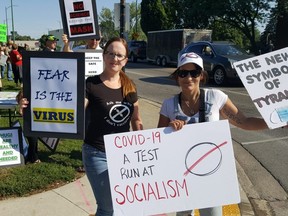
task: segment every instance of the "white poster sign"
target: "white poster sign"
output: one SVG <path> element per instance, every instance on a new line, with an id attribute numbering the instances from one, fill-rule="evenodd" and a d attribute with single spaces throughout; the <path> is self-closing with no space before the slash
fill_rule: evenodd
<path id="1" fill-rule="evenodd" d="M 69 39 L 73 40 L 83 38 L 100 38 L 99 31 L 98 18 L 97 14 L 96 1 L 90 0 L 81 0 L 77 1 L 73 0 L 59 0 L 62 19 L 64 29 L 64 33 L 67 34 Z"/>
<path id="2" fill-rule="evenodd" d="M 186 125 L 181 131 L 173 131 L 170 127 L 123 133 L 104 136 L 111 190 L 113 202 L 114 212 L 116 216 L 135 216 L 135 212 L 140 216 L 144 216 L 165 213 L 231 204 L 240 202 L 239 188 L 234 157 L 230 131 L 228 121 L 225 120 L 221 121 Z"/>
<path id="3" fill-rule="evenodd" d="M 5 166 L 11 166 L 22 165 L 24 164 L 23 149 L 22 142 L 22 138 L 20 133 L 21 129 L 19 128 L 8 128 L 6 129 L 0 129 L 0 167 Z"/>
<path id="4" fill-rule="evenodd" d="M 26 51 L 23 60 L 23 93 L 29 102 L 28 107 L 23 111 L 24 125 L 24 136 L 63 138 L 70 138 L 83 139 L 84 135 L 84 98 L 85 82 L 84 75 L 85 67 L 84 63 L 85 57 L 83 53 L 63 52 L 40 52 Z"/>
<path id="5" fill-rule="evenodd" d="M 63 133 L 77 133 L 77 125 L 75 121 L 77 118 L 77 99 L 72 97 L 77 94 L 77 59 L 37 58 L 31 58 L 31 72 L 38 75 L 31 76 L 31 96 L 33 99 L 31 102 L 31 120 L 31 131 L 44 131 L 49 132 L 60 131 Z M 65 127 L 62 126 L 65 122 Z"/>
<path id="6" fill-rule="evenodd" d="M 6 64 L 6 62 L 8 58 L 9 57 L 3 54 L 1 54 L 0 57 L 0 64 L 1 66 L 5 66 Z M 4 78 L 3 76 L 2 79 Z"/>
<path id="7" fill-rule="evenodd" d="M 85 52 L 85 79 L 86 79 L 91 76 L 98 75 L 99 75 L 103 72 L 104 68 L 103 55 L 103 50 L 87 49 L 80 49 L 76 51 L 79 52 Z"/>
<path id="8" fill-rule="evenodd" d="M 284 126 L 288 124 L 288 52 L 288 48 L 285 48 L 275 51 L 234 63 L 234 66 L 241 80 L 248 92 L 252 100 L 264 119 L 269 128 L 273 129 Z"/>

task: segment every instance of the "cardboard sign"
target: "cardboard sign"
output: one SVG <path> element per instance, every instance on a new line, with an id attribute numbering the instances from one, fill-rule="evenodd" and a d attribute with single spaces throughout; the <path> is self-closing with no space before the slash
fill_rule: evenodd
<path id="1" fill-rule="evenodd" d="M 7 25 L 5 24 L 0 24 L 0 42 L 5 42 L 3 43 L 7 42 Z"/>
<path id="2" fill-rule="evenodd" d="M 272 129 L 284 126 L 288 124 L 288 52 L 288 48 L 284 48 L 279 50 L 244 60 L 234 63 L 234 66 L 241 80 L 248 92 L 252 100 L 268 126 L 268 127 Z"/>
<path id="3" fill-rule="evenodd" d="M 229 125 L 227 120 L 222 121 L 185 125 L 184 128 L 178 131 L 173 131 L 171 127 L 107 135 L 104 136 L 110 182 L 114 212 L 115 216 L 135 216 L 136 211 L 138 216 L 143 216 L 202 208 L 226 205 L 240 202 L 239 188 Z"/>
<path id="4" fill-rule="evenodd" d="M 3 54 L 1 54 L 0 57 L 0 64 L 1 66 L 5 66 L 8 58 L 9 57 Z M 3 78 L 4 78 L 4 77 L 3 76 Z"/>
<path id="5" fill-rule="evenodd" d="M 100 39 L 99 29 L 98 18 L 97 14 L 96 1 L 92 0 L 82 0 L 78 1 L 72 0 L 59 0 L 61 12 L 63 26 L 64 32 L 70 40 L 77 40 L 93 38 Z"/>
<path id="6" fill-rule="evenodd" d="M 0 167 L 16 166 L 20 165 L 24 165 L 25 162 L 23 154 L 22 135 L 21 128 L 19 127 L 15 127 L 13 128 L 0 128 Z"/>
<path id="7" fill-rule="evenodd" d="M 70 138 L 83 139 L 84 135 L 84 91 L 85 85 L 84 72 L 85 68 L 84 61 L 84 53 L 46 52 L 30 52 L 28 51 L 24 53 L 23 71 L 24 95 L 29 99 L 29 105 L 24 111 L 24 134 L 27 136 L 41 137 Z"/>
<path id="8" fill-rule="evenodd" d="M 75 51 L 78 52 L 84 52 L 85 54 L 85 79 L 86 79 L 90 76 L 99 75 L 103 72 L 104 68 L 103 55 L 103 50 L 87 49 L 79 49 Z"/>

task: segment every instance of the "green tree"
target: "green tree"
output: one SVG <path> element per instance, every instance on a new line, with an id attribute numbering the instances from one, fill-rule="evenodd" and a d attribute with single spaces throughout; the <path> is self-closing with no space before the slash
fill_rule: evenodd
<path id="1" fill-rule="evenodd" d="M 168 29 L 168 19 L 167 14 L 166 14 L 161 0 L 142 0 L 141 5 L 141 26 L 143 31 L 147 36 L 148 31 L 159 30 Z M 142 18 L 145 17 L 145 19 Z"/>
<path id="2" fill-rule="evenodd" d="M 28 41 L 35 40 L 29 36 L 25 35 L 23 36 L 17 34 L 16 36 L 15 34 L 15 40 L 24 41 Z"/>
<path id="3" fill-rule="evenodd" d="M 133 40 L 145 40 L 147 39 L 146 36 L 142 30 L 140 23 L 141 21 L 141 5 L 139 4 L 138 3 L 136 7 L 136 2 L 132 2 L 130 5 L 130 25 L 129 38 Z"/>
<path id="4" fill-rule="evenodd" d="M 104 43 L 108 41 L 109 39 L 110 38 L 114 36 L 119 36 L 119 31 L 115 30 L 114 23 L 114 17 L 113 12 L 109 9 L 104 7 L 100 13 L 99 17 L 100 27 L 102 38 L 102 43 Z"/>
<path id="5" fill-rule="evenodd" d="M 179 13 L 182 7 L 180 7 L 178 0 L 164 0 L 166 1 L 162 1 L 165 12 L 167 16 L 167 28 L 172 29 L 176 29 L 180 27 L 182 28 L 181 23 L 181 19 L 179 15 Z"/>
<path id="6" fill-rule="evenodd" d="M 270 40 L 273 44 L 275 44 L 276 38 L 276 33 L 277 15 L 277 8 L 275 7 L 271 9 L 269 20 L 266 26 L 264 31 L 262 33 L 260 39 L 260 48 L 262 53 L 266 53 L 268 50 L 268 45 Z"/>
<path id="7" fill-rule="evenodd" d="M 237 29 L 233 28 L 232 28 L 227 24 L 221 23 L 216 21 L 212 23 L 209 28 L 210 29 L 212 30 L 212 40 L 215 41 L 229 41 L 238 45 L 246 50 L 250 50 L 251 49 L 249 40 L 244 36 L 242 32 Z"/>
<path id="8" fill-rule="evenodd" d="M 108 41 L 111 37 L 115 36 L 119 36 L 119 30 L 115 30 L 114 19 L 114 12 L 107 8 L 102 8 L 102 9 L 99 16 L 100 27 L 102 36 L 102 43 L 104 43 Z M 132 2 L 130 5 L 130 30 L 128 33 L 128 40 L 130 39 L 145 40 L 147 39 L 141 28 L 140 22 L 141 18 L 141 7 L 137 6 L 137 11 L 136 8 L 136 2 Z M 135 33 L 139 34 L 137 38 L 135 38 Z"/>
<path id="9" fill-rule="evenodd" d="M 233 1 L 226 1 L 223 5 L 224 10 L 219 13 L 217 17 L 219 17 L 221 21 L 240 31 L 249 39 L 252 49 L 253 53 L 258 53 L 259 49 L 256 42 L 257 31 L 257 22 L 262 23 L 266 21 L 267 15 L 267 11 L 269 11 L 271 0 L 252 0 L 248 1 L 244 0 L 237 0 L 230 3 Z"/>
<path id="10" fill-rule="evenodd" d="M 278 5 L 277 6 L 277 15 L 276 34 L 275 49 L 280 49 L 288 46 L 288 42 L 287 37 L 288 39 L 288 33 L 287 29 L 288 25 L 288 1 L 286 0 L 277 0 Z"/>
<path id="11" fill-rule="evenodd" d="M 215 13 L 214 9 L 212 7 L 214 3 L 213 1 L 209 0 L 192 0 L 194 1 L 186 0 L 179 0 L 179 5 L 185 5 L 185 7 L 180 7 L 179 10 L 179 16 L 182 20 L 182 27 L 184 28 L 188 28 L 203 29 L 208 27 L 211 19 Z"/>
<path id="12" fill-rule="evenodd" d="M 184 17 L 184 24 L 188 23 L 194 27 L 207 27 L 209 23 L 216 21 L 227 25 L 231 28 L 238 30 L 247 37 L 250 42 L 253 52 L 257 54 L 258 50 L 256 41 L 257 33 L 257 23 L 262 23 L 266 21 L 267 17 L 267 12 L 270 7 L 271 0 L 249 0 L 251 1 L 243 0 L 224 0 L 220 1 L 210 0 L 197 0 L 193 1 L 185 0 L 181 0 L 184 2 L 181 4 L 189 4 L 190 12 L 189 10 L 183 11 L 186 13 L 191 13 Z M 189 20 L 186 19 L 189 17 Z"/>
<path id="13" fill-rule="evenodd" d="M 265 23 L 268 17 L 271 2 L 274 2 L 275 0 L 228 0 L 217 1 L 213 0 L 166 0 L 164 6 L 157 5 L 162 1 L 143 0 L 141 4 L 142 10 L 141 16 L 146 18 L 141 20 L 141 25 L 145 33 L 146 31 L 152 30 L 156 30 L 156 27 L 163 29 L 180 28 L 195 28 L 199 29 L 204 28 L 208 28 L 213 25 L 214 22 L 220 23 L 226 26 L 227 34 L 231 36 L 231 30 L 242 33 L 240 35 L 247 38 L 251 46 L 252 52 L 257 53 L 258 51 L 258 46 L 257 42 L 259 35 L 259 31 L 257 31 L 257 25 L 260 24 Z M 163 22 L 159 24 L 158 21 L 163 16 L 165 17 Z M 246 46 L 246 38 L 242 44 Z M 173 11 L 173 7 L 176 12 L 176 17 Z M 235 37 L 238 34 L 234 34 Z M 162 10 L 164 8 L 164 13 Z"/>

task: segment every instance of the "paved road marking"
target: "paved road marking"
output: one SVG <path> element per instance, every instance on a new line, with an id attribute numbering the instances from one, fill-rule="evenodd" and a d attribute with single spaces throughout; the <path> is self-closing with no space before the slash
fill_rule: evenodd
<path id="1" fill-rule="evenodd" d="M 288 139 L 288 136 L 285 137 L 277 138 L 262 140 L 253 141 L 245 142 L 241 142 L 241 144 L 245 145 L 254 144 L 267 142 L 271 142 L 276 141 Z"/>

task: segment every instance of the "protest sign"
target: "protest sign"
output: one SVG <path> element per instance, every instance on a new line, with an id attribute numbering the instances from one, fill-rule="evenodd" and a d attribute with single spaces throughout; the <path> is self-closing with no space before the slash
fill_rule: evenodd
<path id="1" fill-rule="evenodd" d="M 23 131 L 20 123 L 19 120 L 15 120 L 17 121 L 13 122 L 12 127 L 16 127 L 19 128 L 20 126 L 21 130 L 22 142 L 23 149 L 23 153 L 24 157 L 27 157 L 28 153 L 28 147 L 29 147 L 23 133 Z"/>
<path id="2" fill-rule="evenodd" d="M 83 0 L 79 1 L 69 0 L 59 0 L 60 6 L 60 10 L 62 18 L 63 28 L 64 32 L 70 40 L 79 40 L 93 38 L 100 39 L 99 29 L 98 18 L 97 14 L 96 1 L 92 0 Z"/>
<path id="3" fill-rule="evenodd" d="M 22 131 L 20 127 L 14 127 L 12 128 L 0 128 L 0 167 L 16 166 L 20 165 L 24 165 L 25 162 L 23 154 L 22 135 L 21 137 Z"/>
<path id="4" fill-rule="evenodd" d="M 4 54 L 0 54 L 0 64 L 1 66 L 5 66 L 8 58 L 9 57 Z M 3 76 L 3 78 L 4 78 L 4 77 Z"/>
<path id="5" fill-rule="evenodd" d="M 91 76 L 98 75 L 99 75 L 103 72 L 104 68 L 103 55 L 103 50 L 87 49 L 79 49 L 75 51 L 78 52 L 84 52 L 85 54 L 85 79 L 86 79 Z"/>
<path id="6" fill-rule="evenodd" d="M 29 100 L 28 108 L 24 109 L 24 132 L 25 136 L 64 138 L 70 138 L 83 139 L 84 135 L 84 90 L 85 82 L 84 75 L 85 67 L 84 63 L 85 57 L 84 53 L 46 52 L 32 52 L 26 51 L 23 57 L 23 83 L 25 83 L 23 87 L 25 97 Z"/>
<path id="7" fill-rule="evenodd" d="M 178 131 L 173 131 L 170 127 L 114 134 L 104 136 L 108 164 L 108 168 L 114 213 L 117 216 L 134 216 L 136 211 L 138 216 L 142 216 L 216 206 L 226 205 L 240 202 L 239 188 L 234 157 L 229 124 L 227 120 L 222 121 L 185 125 L 184 128 Z"/>
<path id="8" fill-rule="evenodd" d="M 39 139 L 47 148 L 53 152 L 55 152 L 57 147 L 60 140 L 59 138 L 47 137 L 39 137 Z"/>
<path id="9" fill-rule="evenodd" d="M 237 62 L 233 64 L 243 84 L 247 90 L 252 100 L 268 126 L 271 129 L 284 126 L 288 124 L 288 52 L 288 48 L 284 48 L 279 50 Z"/>
<path id="10" fill-rule="evenodd" d="M 0 42 L 2 42 L 6 43 L 7 41 L 7 25 L 5 24 L 0 24 Z"/>

